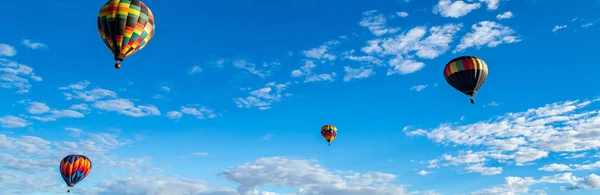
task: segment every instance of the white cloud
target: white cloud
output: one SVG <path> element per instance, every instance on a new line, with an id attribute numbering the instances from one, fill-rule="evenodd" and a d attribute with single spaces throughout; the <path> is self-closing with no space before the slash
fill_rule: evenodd
<path id="1" fill-rule="evenodd" d="M 141 117 L 153 115 L 156 116 L 160 115 L 160 111 L 153 105 L 142 105 L 136 106 L 132 101 L 125 99 L 118 98 L 120 99 L 105 100 L 97 101 L 92 106 L 100 110 L 116 112 L 120 114 L 126 115 L 134 117 Z"/>
<path id="2" fill-rule="evenodd" d="M 533 177 L 506 177 L 504 185 L 499 186 L 491 188 L 479 190 L 471 193 L 471 195 L 494 195 L 517 194 L 529 194 L 531 186 L 538 184 L 565 184 L 568 186 L 563 186 L 563 189 L 567 190 L 588 189 L 600 189 L 600 176 L 594 175 L 596 174 L 591 174 L 583 178 L 580 178 L 572 175 L 572 173 L 564 173 L 551 176 L 544 176 L 538 179 L 534 179 Z M 541 195 L 546 193 L 542 190 L 533 190 Z"/>
<path id="3" fill-rule="evenodd" d="M 385 17 L 382 13 L 378 13 L 377 10 L 372 10 L 370 11 L 362 12 L 363 18 L 359 23 L 359 25 L 363 27 L 367 27 L 373 35 L 377 36 L 381 36 L 385 34 L 391 34 L 395 33 L 400 29 L 398 28 L 390 28 L 386 26 L 386 22 L 387 22 Z M 398 14 L 399 16 L 402 14 Z"/>
<path id="4" fill-rule="evenodd" d="M 203 69 L 196 65 L 197 66 L 193 66 L 189 71 L 189 74 L 193 74 L 202 72 L 203 70 Z"/>
<path id="5" fill-rule="evenodd" d="M 420 70 L 425 66 L 425 64 L 421 62 L 417 62 L 413 60 L 409 60 L 403 59 L 399 56 L 395 58 L 388 61 L 389 66 L 393 67 L 392 68 L 388 70 L 387 75 L 401 74 L 402 75 L 410 74 Z"/>
<path id="6" fill-rule="evenodd" d="M 347 82 L 353 79 L 360 79 L 367 78 L 374 75 L 375 73 L 372 68 L 366 69 L 368 68 L 363 67 L 355 68 L 351 68 L 347 66 L 344 67 L 345 74 L 343 80 Z"/>
<path id="7" fill-rule="evenodd" d="M 78 110 L 85 111 L 90 110 L 90 109 L 87 104 L 75 104 L 71 106 L 70 109 L 74 110 Z"/>
<path id="8" fill-rule="evenodd" d="M 2 126 L 4 128 L 19 128 L 29 126 L 30 124 L 28 121 L 22 118 L 10 115 L 7 115 L 3 117 L 0 117 L 0 126 Z"/>
<path id="9" fill-rule="evenodd" d="M 501 173 L 503 169 L 502 167 L 485 167 L 484 164 L 480 163 L 481 164 L 471 164 L 464 169 L 470 173 L 474 172 L 479 173 L 482 175 L 496 175 Z"/>
<path id="10" fill-rule="evenodd" d="M 580 26 L 583 28 L 585 28 L 595 25 L 595 23 L 593 22 L 588 22 L 590 23 L 586 23 Z"/>
<path id="11" fill-rule="evenodd" d="M 424 170 L 422 170 L 417 173 L 418 174 L 424 176 L 432 173 Z"/>
<path id="12" fill-rule="evenodd" d="M 47 112 L 50 111 L 50 107 L 48 107 L 45 103 L 37 102 L 31 102 L 27 108 L 28 113 L 33 114 L 42 114 Z"/>
<path id="13" fill-rule="evenodd" d="M 187 106 L 182 106 L 180 111 L 181 113 L 193 116 L 199 119 L 204 119 L 208 118 L 211 119 L 216 117 L 216 115 L 213 110 L 208 108 L 204 106 L 194 105 L 189 105 Z"/>
<path id="14" fill-rule="evenodd" d="M 505 19 L 509 19 L 513 17 L 514 16 L 512 12 L 508 11 L 501 14 L 499 14 L 495 17 L 499 20 Z"/>
<path id="15" fill-rule="evenodd" d="M 17 93 L 21 94 L 28 93 L 31 87 L 29 79 L 36 81 L 40 81 L 43 79 L 40 77 L 35 75 L 32 68 L 26 65 L 20 64 L 14 61 L 2 58 L 0 58 L 0 87 L 10 89 L 14 88 L 18 89 Z"/>
<path id="16" fill-rule="evenodd" d="M 562 29 L 567 28 L 567 25 L 557 25 L 553 27 L 552 32 L 555 32 Z"/>
<path id="17" fill-rule="evenodd" d="M 113 91 L 97 87 L 94 89 L 86 90 L 91 83 L 87 80 L 73 84 L 71 84 L 65 87 L 58 88 L 68 92 L 63 92 L 67 100 L 75 99 L 79 99 L 85 101 L 92 102 L 97 101 L 102 99 L 113 98 L 117 98 L 117 93 Z"/>
<path id="18" fill-rule="evenodd" d="M 401 11 L 403 12 L 396 12 L 397 16 L 402 17 L 403 17 L 403 18 L 408 16 L 409 14 L 407 12 Z"/>
<path id="19" fill-rule="evenodd" d="M 568 101 L 549 104 L 542 107 L 529 109 L 527 111 L 511 113 L 488 120 L 466 125 L 457 125 L 457 123 L 445 123 L 436 128 L 429 131 L 422 129 L 407 132 L 406 134 L 412 136 L 424 136 L 437 143 L 478 148 L 481 151 L 461 151 L 457 158 L 445 153 L 442 158 L 430 162 L 431 167 L 454 165 L 476 165 L 494 160 L 504 164 L 515 164 L 519 166 L 527 166 L 539 159 L 547 158 L 550 153 L 573 153 L 580 154 L 586 151 L 600 148 L 600 142 L 596 141 L 600 138 L 600 116 L 598 111 L 586 111 L 582 109 L 599 100 L 595 99 L 588 101 Z M 546 170 L 567 169 L 561 165 L 549 165 L 539 170 Z M 571 165 L 580 170 L 596 165 Z"/>
<path id="20" fill-rule="evenodd" d="M 197 152 L 192 154 L 195 156 L 208 156 L 208 153 L 206 152 Z"/>
<path id="21" fill-rule="evenodd" d="M 177 111 L 172 111 L 168 112 L 165 116 L 171 119 L 180 119 L 182 117 L 182 113 Z"/>
<path id="22" fill-rule="evenodd" d="M 47 48 L 47 45 L 43 43 L 38 42 L 34 42 L 30 40 L 26 39 L 22 41 L 22 44 L 26 45 L 28 48 L 35 49 Z"/>
<path id="23" fill-rule="evenodd" d="M 163 86 L 160 86 L 160 90 L 164 92 L 168 92 L 171 91 L 171 88 L 165 85 L 161 85 Z"/>
<path id="24" fill-rule="evenodd" d="M 412 90 L 419 92 L 428 87 L 428 85 L 415 85 L 417 86 L 413 86 L 409 89 Z"/>
<path id="25" fill-rule="evenodd" d="M 48 115 L 42 116 L 31 116 L 30 118 L 44 122 L 55 121 L 60 118 L 83 118 L 84 116 L 85 115 L 81 113 L 73 110 L 59 110 L 53 109 L 46 113 Z"/>
<path id="26" fill-rule="evenodd" d="M 253 90 L 249 92 L 249 96 L 243 97 L 234 98 L 233 101 L 239 108 L 250 108 L 255 107 L 261 110 L 266 110 L 271 108 L 272 103 L 280 101 L 283 96 L 288 96 L 289 94 L 282 93 L 289 87 L 290 83 L 278 84 L 274 82 L 270 82 L 265 85 L 265 87 L 259 89 Z"/>
<path id="27" fill-rule="evenodd" d="M 15 56 L 17 53 L 16 49 L 13 47 L 9 45 L 5 44 L 0 44 L 0 56 L 4 56 L 11 57 Z"/>
<path id="28" fill-rule="evenodd" d="M 459 18 L 466 15 L 472 11 L 477 9 L 481 7 L 481 3 L 472 3 L 470 4 L 465 2 L 461 0 L 456 1 L 448 0 L 439 0 L 438 4 L 434 7 L 433 12 L 437 14 L 438 13 L 442 16 L 444 17 Z"/>
<path id="29" fill-rule="evenodd" d="M 461 42 L 456 48 L 453 52 L 458 52 L 463 51 L 468 48 L 475 47 L 479 49 L 483 46 L 491 47 L 495 47 L 500 44 L 507 43 L 514 43 L 522 41 L 518 37 L 514 35 L 514 31 L 512 28 L 504 26 L 495 22 L 487 21 L 482 21 L 478 23 L 471 26 L 473 30 L 462 37 Z"/>
<path id="30" fill-rule="evenodd" d="M 337 76 L 337 73 L 333 72 L 332 73 L 316 74 L 308 76 L 305 80 L 304 83 L 315 82 L 326 81 L 333 82 L 335 77 Z"/>
<path id="31" fill-rule="evenodd" d="M 382 60 L 378 59 L 377 57 L 371 56 L 354 56 L 355 50 L 350 50 L 349 52 L 345 52 L 344 55 L 344 59 L 347 59 L 353 61 L 362 63 L 368 65 L 381 65 L 383 64 Z"/>
<path id="32" fill-rule="evenodd" d="M 336 56 L 327 51 L 329 50 L 329 48 L 327 45 L 322 45 L 316 48 L 313 48 L 309 50 L 303 51 L 303 54 L 308 58 L 317 59 L 321 60 L 320 59 L 330 60 L 331 61 L 336 59 Z"/>
<path id="33" fill-rule="evenodd" d="M 487 4 L 487 9 L 490 10 L 497 10 L 499 6 L 500 1 L 503 1 L 501 0 L 479 0 L 479 1 Z"/>
<path id="34" fill-rule="evenodd" d="M 64 129 L 69 132 L 70 132 L 70 135 L 74 137 L 78 137 L 82 134 L 83 130 L 76 128 L 69 127 Z"/>
<path id="35" fill-rule="evenodd" d="M 234 67 L 245 70 L 250 73 L 258 76 L 262 78 L 266 77 L 266 76 L 270 75 L 270 72 L 268 71 L 263 70 L 259 70 L 256 64 L 250 62 L 246 60 L 235 60 L 233 63 Z"/>
<path id="36" fill-rule="evenodd" d="M 495 107 L 500 105 L 500 103 L 493 101 L 495 102 L 491 102 L 486 105 L 489 106 Z"/>
<path id="37" fill-rule="evenodd" d="M 463 24 L 448 24 L 441 26 L 434 26 L 429 29 L 429 36 L 425 37 L 427 30 L 424 26 L 417 26 L 402 34 L 387 38 L 372 40 L 368 41 L 368 46 L 361 48 L 362 51 L 368 54 L 378 54 L 382 56 L 391 56 L 397 59 L 409 58 L 411 54 L 413 54 L 419 57 L 427 59 L 432 59 L 437 57 L 446 52 L 449 48 L 454 36 L 461 28 Z"/>

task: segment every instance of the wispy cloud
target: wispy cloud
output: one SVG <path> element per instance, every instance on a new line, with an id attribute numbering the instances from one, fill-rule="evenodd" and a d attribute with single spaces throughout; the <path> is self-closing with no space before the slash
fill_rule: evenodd
<path id="1" fill-rule="evenodd" d="M 0 44 L 0 56 L 4 56 L 11 57 L 15 56 L 17 53 L 16 49 L 10 45 L 4 44 Z"/>
<path id="2" fill-rule="evenodd" d="M 196 65 L 197 66 L 193 66 L 191 69 L 190 67 L 189 74 L 193 74 L 202 72 L 203 70 L 202 68 Z"/>
<path id="3" fill-rule="evenodd" d="M 513 13 L 509 11 L 505 12 L 501 14 L 498 14 L 496 17 L 498 20 L 509 19 L 514 17 Z"/>
<path id="4" fill-rule="evenodd" d="M 26 39 L 22 41 L 22 45 L 23 44 L 29 48 L 34 49 L 38 49 L 45 48 L 49 47 L 46 44 L 38 42 L 34 42 L 30 40 Z"/>
<path id="5" fill-rule="evenodd" d="M 417 86 L 413 86 L 409 89 L 412 90 L 419 92 L 423 90 L 429 86 L 427 85 L 415 85 Z"/>
<path id="6" fill-rule="evenodd" d="M 558 32 L 556 31 L 569 27 L 567 25 L 557 25 L 553 27 L 552 32 Z"/>
<path id="7" fill-rule="evenodd" d="M 243 97 L 234 98 L 233 101 L 239 108 L 250 108 L 255 107 L 261 110 L 265 110 L 270 109 L 273 103 L 281 101 L 282 97 L 292 95 L 284 92 L 288 87 L 291 84 L 289 83 L 278 84 L 274 82 L 269 82 L 262 88 L 254 90 L 249 91 L 249 96 Z"/>

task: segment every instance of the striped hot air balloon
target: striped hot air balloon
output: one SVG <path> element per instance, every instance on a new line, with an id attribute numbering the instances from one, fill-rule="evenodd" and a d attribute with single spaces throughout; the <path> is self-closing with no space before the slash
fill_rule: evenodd
<path id="1" fill-rule="evenodd" d="M 337 129 L 335 126 L 331 125 L 328 124 L 321 127 L 321 134 L 324 139 L 328 142 L 329 146 L 330 146 L 332 141 L 334 140 L 337 135 Z"/>
<path id="2" fill-rule="evenodd" d="M 88 157 L 81 155 L 69 155 L 64 157 L 60 163 L 59 169 L 62 177 L 65 182 L 69 187 L 73 187 L 79 182 L 83 180 L 90 173 L 92 166 L 92 162 Z M 71 192 L 70 188 L 67 192 Z"/>
<path id="3" fill-rule="evenodd" d="M 482 60 L 476 57 L 472 56 L 462 56 L 453 59 L 445 66 L 443 74 L 446 80 L 452 87 L 461 92 L 471 97 L 471 103 L 474 104 L 475 102 L 474 97 L 475 95 L 486 80 L 488 75 L 488 68 L 486 63 Z"/>
<path id="4" fill-rule="evenodd" d="M 155 29 L 154 17 L 150 9 L 145 4 L 138 0 L 109 0 L 101 9 L 98 15 L 97 24 L 99 33 L 105 44 L 112 52 L 116 61 L 115 68 L 120 69 L 120 62 L 129 56 L 144 48 L 153 37 Z"/>

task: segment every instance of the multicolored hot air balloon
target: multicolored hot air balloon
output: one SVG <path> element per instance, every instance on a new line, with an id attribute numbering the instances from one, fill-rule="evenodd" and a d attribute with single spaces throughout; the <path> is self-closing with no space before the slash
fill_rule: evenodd
<path id="1" fill-rule="evenodd" d="M 477 57 L 471 56 L 463 56 L 452 59 L 450 62 L 448 62 L 444 69 L 444 76 L 446 80 L 452 87 L 465 94 L 471 96 L 471 103 L 475 104 L 474 96 L 486 80 L 488 73 L 488 68 L 485 62 Z"/>
<path id="2" fill-rule="evenodd" d="M 335 138 L 337 134 L 337 129 L 335 126 L 331 125 L 323 125 L 325 126 L 321 127 L 321 134 L 326 141 L 327 141 L 330 147 L 331 143 Z"/>
<path id="3" fill-rule="evenodd" d="M 138 0 L 109 0 L 101 9 L 98 16 L 97 23 L 99 33 L 105 44 L 112 52 L 116 61 L 115 68 L 120 69 L 120 62 L 124 60 L 127 57 L 144 48 L 153 37 L 155 29 L 154 17 L 151 11 L 145 4 Z"/>
<path id="4" fill-rule="evenodd" d="M 65 182 L 69 187 L 73 187 L 79 182 L 83 180 L 88 175 L 91 170 L 92 166 L 90 159 L 85 156 L 81 155 L 69 155 L 64 157 L 60 163 L 59 169 L 62 177 Z M 70 188 L 67 192 L 71 192 Z"/>

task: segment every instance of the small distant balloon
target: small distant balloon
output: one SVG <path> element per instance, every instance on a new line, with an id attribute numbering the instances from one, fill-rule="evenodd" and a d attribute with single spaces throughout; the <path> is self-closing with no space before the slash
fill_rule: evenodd
<path id="1" fill-rule="evenodd" d="M 64 157 L 60 163 L 59 169 L 62 177 L 65 182 L 69 187 L 73 187 L 82 180 L 87 177 L 91 170 L 92 166 L 91 160 L 87 157 L 82 155 L 69 155 Z M 71 193 L 71 188 L 67 192 Z"/>
<path id="2" fill-rule="evenodd" d="M 144 48 L 153 37 L 155 29 L 154 17 L 150 9 L 145 4 L 138 0 L 110 0 L 103 5 L 98 15 L 97 22 L 98 31 L 105 44 L 112 52 L 116 61 L 115 68 L 119 69 L 121 65 L 120 64 L 125 58 Z"/>
<path id="3" fill-rule="evenodd" d="M 323 138 L 327 141 L 329 146 L 330 146 L 332 141 L 334 140 L 337 135 L 337 128 L 334 126 L 329 124 L 321 127 L 321 134 Z"/>
<path id="4" fill-rule="evenodd" d="M 452 87 L 461 92 L 471 97 L 471 103 L 475 104 L 474 96 L 478 91 L 486 80 L 488 75 L 488 68 L 486 63 L 482 60 L 474 56 L 462 56 L 453 59 L 449 62 L 447 64 L 444 69 L 444 76 L 446 80 Z"/>

